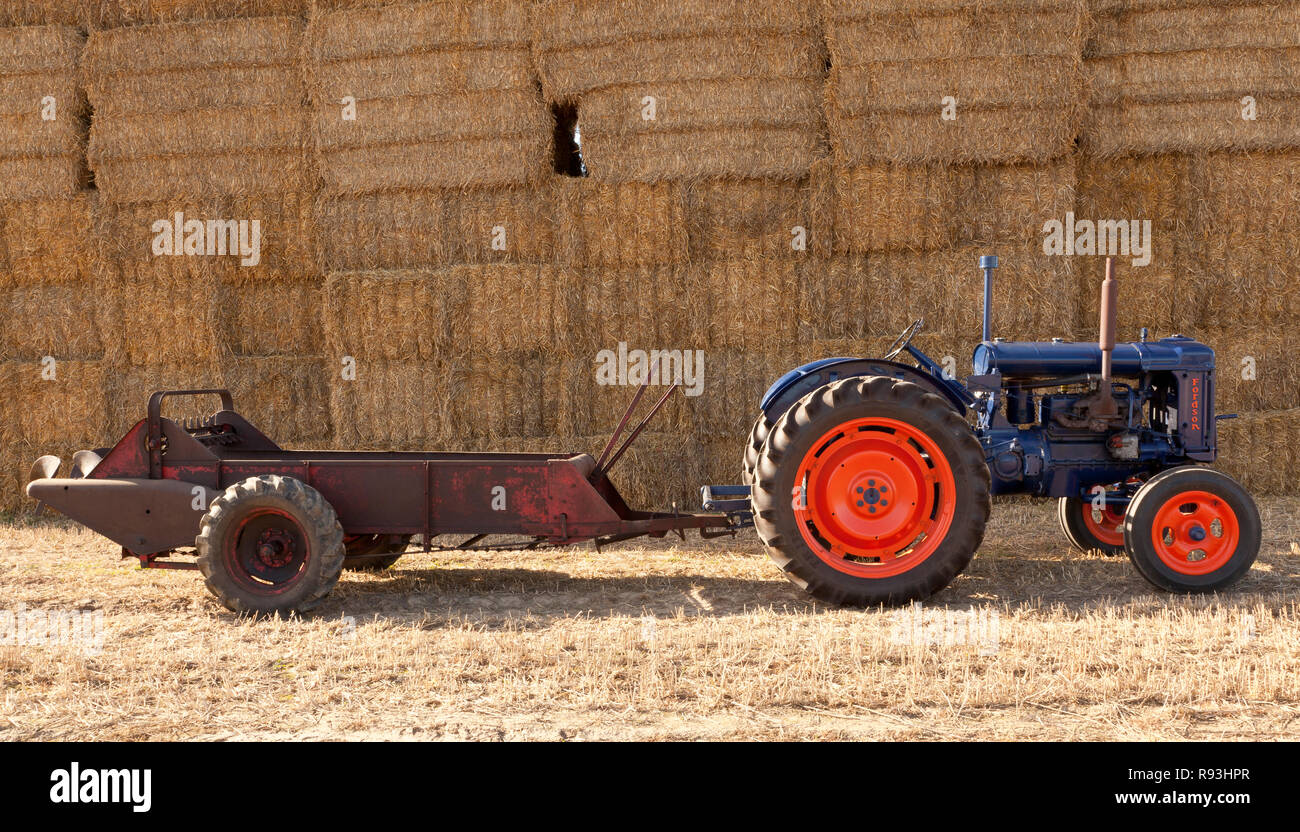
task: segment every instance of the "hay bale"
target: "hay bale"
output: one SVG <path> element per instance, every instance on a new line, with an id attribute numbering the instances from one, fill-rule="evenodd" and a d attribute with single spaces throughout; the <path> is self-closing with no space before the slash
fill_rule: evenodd
<path id="1" fill-rule="evenodd" d="M 821 84 L 818 80 L 802 79 L 729 79 L 611 86 L 585 93 L 578 108 L 583 160 L 591 177 L 605 181 L 649 181 L 719 177 L 798 179 L 807 175 L 813 162 L 822 152 L 819 125 L 821 121 Z M 654 98 L 655 118 L 644 118 L 647 97 Z"/>
<path id="2" fill-rule="evenodd" d="M 1294 406 L 1300 399 L 1300 367 L 1294 359 L 1300 340 L 1290 329 L 1244 331 L 1236 327 L 1223 329 L 1198 329 L 1187 332 L 1212 347 L 1216 354 L 1216 407 L 1219 413 L 1271 410 Z"/>
<path id="3" fill-rule="evenodd" d="M 361 193 L 392 188 L 496 186 L 538 181 L 550 170 L 553 121 L 534 79 L 529 51 L 528 3 L 523 0 L 490 0 L 466 4 L 439 2 L 326 12 L 313 18 L 308 40 L 314 139 L 325 186 L 335 193 Z M 344 98 L 355 101 L 355 119 L 345 120 Z"/>
<path id="4" fill-rule="evenodd" d="M 847 254 L 892 250 L 916 250 L 937 248 L 952 244 L 954 236 L 952 219 L 956 194 L 954 168 L 942 165 L 905 166 L 883 164 L 857 166 L 841 169 L 836 181 L 835 252 Z"/>
<path id="5" fill-rule="evenodd" d="M 445 401 L 442 411 L 451 437 L 451 450 L 460 443 L 511 437 L 548 437 L 557 434 L 561 416 L 559 403 L 563 394 L 559 381 L 562 363 L 554 355 L 522 352 L 488 355 L 472 353 L 457 356 L 450 361 L 447 373 L 440 383 L 439 398 Z"/>
<path id="6" fill-rule="evenodd" d="M 68 196 L 84 184 L 84 164 L 86 100 L 78 85 L 77 65 L 84 38 L 76 29 L 59 25 L 0 29 L 0 199 L 9 200 Z"/>
<path id="7" fill-rule="evenodd" d="M 906 2 L 861 3 L 833 0 L 826 9 L 826 34 L 833 66 L 829 80 L 827 115 L 835 157 L 845 166 L 885 161 L 894 163 L 1040 161 L 1069 153 L 1078 116 L 1075 105 L 1082 81 L 1080 69 L 1084 32 L 1084 9 L 1081 0 L 1047 0 L 990 6 L 975 2 L 916 3 Z M 941 118 L 944 97 L 956 98 L 956 119 Z"/>
<path id="8" fill-rule="evenodd" d="M 585 320 L 581 303 L 582 272 L 576 269 L 543 265 L 472 265 L 453 267 L 448 279 L 456 294 L 446 300 L 453 314 L 452 343 L 480 357 L 520 351 L 535 351 L 564 356 L 571 355 L 584 342 L 577 334 Z"/>
<path id="9" fill-rule="evenodd" d="M 0 250 L 3 254 L 3 264 L 0 268 L 0 286 L 31 287 L 50 284 L 82 284 L 95 277 L 103 260 L 96 231 L 99 217 L 97 197 L 83 193 L 71 198 L 34 200 L 0 204 Z"/>
<path id="10" fill-rule="evenodd" d="M 627 357 L 625 365 L 619 365 L 619 347 L 609 347 L 609 354 L 594 353 L 580 358 L 564 360 L 547 375 L 548 383 L 554 383 L 558 394 L 549 400 L 557 412 L 556 428 L 558 433 L 571 434 L 610 435 L 637 394 L 639 378 L 633 376 L 643 368 L 654 374 L 629 422 L 629 431 L 646 416 L 677 378 L 684 386 L 670 396 L 649 424 L 648 429 L 660 431 L 669 430 L 685 433 L 693 431 L 696 407 L 702 398 L 686 395 L 686 390 L 695 380 L 696 356 L 692 354 L 690 368 L 684 364 L 688 356 L 680 349 L 676 355 L 654 355 L 654 349 L 628 343 L 623 352 Z M 704 360 L 706 377 L 710 371 L 707 352 Z M 642 359 L 634 354 L 638 348 L 646 354 Z M 616 372 L 622 367 L 626 368 L 626 374 Z"/>
<path id="11" fill-rule="evenodd" d="M 278 355 L 236 358 L 228 363 L 224 372 L 227 386 L 233 395 L 238 412 L 278 443 L 288 447 L 311 445 L 326 448 L 334 435 L 330 419 L 330 382 L 334 371 L 332 363 L 320 357 L 307 355 Z"/>
<path id="12" fill-rule="evenodd" d="M 601 349 L 615 349 L 620 341 L 633 348 L 652 349 L 684 348 L 708 342 L 708 298 L 702 295 L 688 268 L 680 265 L 653 265 L 632 267 L 591 269 L 583 272 L 581 278 L 582 325 L 573 329 L 570 342 L 572 354 L 594 353 Z"/>
<path id="13" fill-rule="evenodd" d="M 1215 466 L 1237 479 L 1249 491 L 1256 495 L 1297 494 L 1294 472 L 1300 464 L 1300 408 L 1242 414 L 1240 418 L 1218 422 L 1219 456 Z"/>
<path id="14" fill-rule="evenodd" d="M 221 293 L 219 338 L 224 349 L 237 356 L 282 356 L 319 354 L 324 348 L 324 288 L 316 278 L 298 276 L 270 280 L 237 272 L 223 276 L 220 283 Z M 317 436 L 328 436 L 328 431 Z"/>
<path id="15" fill-rule="evenodd" d="M 110 201 L 128 202 L 214 195 L 246 195 L 305 190 L 311 183 L 304 100 L 305 86 L 299 67 L 303 22 L 286 16 L 251 19 L 159 24 L 94 32 L 87 43 L 83 63 L 88 79 L 88 95 L 96 114 L 87 155 L 99 189 Z"/>
<path id="16" fill-rule="evenodd" d="M 355 379 L 345 380 L 336 371 L 330 378 L 330 414 L 335 429 L 334 442 L 338 447 L 350 449 L 369 448 L 396 450 L 435 449 L 444 447 L 455 439 L 446 416 L 449 402 L 448 369 L 442 362 L 425 361 L 390 361 L 363 359 L 357 362 Z"/>
<path id="17" fill-rule="evenodd" d="M 160 257 L 151 262 L 123 262 L 105 293 L 105 301 L 120 310 L 120 359 L 131 364 L 148 364 L 178 367 L 200 365 L 218 360 L 224 351 L 220 313 L 226 302 L 219 290 L 229 270 L 202 258 L 188 257 Z"/>
<path id="18" fill-rule="evenodd" d="M 129 6 L 117 0 L 8 0 L 0 9 L 0 26 L 9 27 L 55 25 L 80 26 L 84 28 L 105 28 L 123 23 L 122 14 Z"/>
<path id="19" fill-rule="evenodd" d="M 78 444 L 84 447 L 95 447 L 109 440 L 105 434 L 107 408 L 106 391 L 106 368 L 101 361 L 58 360 L 54 361 L 0 361 L 0 387 L 7 392 L 0 406 L 0 445 L 23 443 L 38 445 L 44 442 Z"/>
<path id="20" fill-rule="evenodd" d="M 697 306 L 705 323 L 704 328 L 682 331 L 672 346 L 707 346 L 714 349 L 759 349 L 774 350 L 797 344 L 798 313 L 791 301 L 797 294 L 801 280 L 805 275 L 804 264 L 791 258 L 768 258 L 764 259 L 734 259 L 692 262 L 685 270 L 686 293 L 690 303 Z"/>
<path id="21" fill-rule="evenodd" d="M 575 262 L 590 267 L 618 267 L 683 263 L 688 257 L 688 233 L 682 189 L 678 183 L 610 183 L 581 179 L 566 190 L 565 223 L 574 239 L 567 242 Z"/>
<path id="22" fill-rule="evenodd" d="M 553 185 L 464 190 L 409 190 L 370 194 L 322 197 L 317 209 L 322 261 L 327 271 L 419 268 L 467 263 L 545 263 L 557 259 L 557 232 L 563 210 Z"/>
<path id="23" fill-rule="evenodd" d="M 1291 34 L 1300 16 L 1292 4 L 1218 3 L 1177 4 L 1166 8 L 1117 9 L 1097 16 L 1092 57 L 1087 63 L 1093 97 L 1081 136 L 1085 149 L 1096 155 L 1238 149 L 1257 149 L 1295 146 L 1300 135 L 1300 116 L 1296 116 L 1296 90 L 1300 77 L 1300 53 Z M 1258 104 L 1255 120 L 1243 118 L 1243 97 L 1252 96 Z"/>
<path id="24" fill-rule="evenodd" d="M 686 184 L 683 192 L 685 225 L 689 240 L 689 254 L 693 261 L 724 259 L 754 259 L 767 258 L 796 262 L 830 245 L 830 226 L 815 177 L 811 175 L 800 180 L 736 179 L 705 180 Z M 802 229 L 802 234 L 796 237 L 795 228 Z"/>
<path id="25" fill-rule="evenodd" d="M 47 355 L 61 359 L 98 359 L 104 356 L 104 337 L 118 331 L 111 307 L 102 302 L 102 282 L 92 280 L 78 283 L 57 283 L 0 289 L 0 314 L 7 322 L 0 334 L 0 359 L 17 359 L 36 362 Z"/>
<path id="26" fill-rule="evenodd" d="M 446 354 L 452 342 L 454 325 L 465 323 L 456 313 L 461 282 L 458 274 L 445 270 L 335 273 L 327 277 L 324 296 L 324 334 L 327 352 L 338 360 L 345 355 L 370 362 L 431 361 Z"/>

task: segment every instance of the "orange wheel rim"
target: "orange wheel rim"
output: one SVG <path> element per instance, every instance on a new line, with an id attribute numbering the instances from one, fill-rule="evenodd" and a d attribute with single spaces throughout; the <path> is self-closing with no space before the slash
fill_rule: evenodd
<path id="1" fill-rule="evenodd" d="M 1220 569 L 1230 560 L 1237 547 L 1240 536 L 1239 522 L 1234 511 L 1222 498 L 1205 491 L 1186 491 L 1169 498 L 1156 512 L 1152 526 L 1152 536 L 1155 552 L 1163 563 L 1176 572 L 1186 575 L 1205 575 Z"/>
<path id="2" fill-rule="evenodd" d="M 820 437 L 800 462 L 792 497 L 796 521 L 806 543 L 819 558 L 840 571 L 860 577 L 883 578 L 902 574 L 922 562 L 938 548 L 952 524 L 956 503 L 955 477 L 944 454 L 927 434 L 904 422 L 886 418 L 869 417 L 845 422 Z"/>
<path id="3" fill-rule="evenodd" d="M 1120 546 L 1124 544 L 1122 528 L 1124 512 L 1113 507 L 1108 503 L 1100 510 L 1096 509 L 1090 500 L 1080 500 L 1084 525 L 1099 542 L 1114 546 Z"/>

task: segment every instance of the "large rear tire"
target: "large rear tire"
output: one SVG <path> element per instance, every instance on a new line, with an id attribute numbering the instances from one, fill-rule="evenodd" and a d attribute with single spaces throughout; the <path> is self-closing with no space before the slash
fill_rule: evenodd
<path id="1" fill-rule="evenodd" d="M 1124 518 L 1125 546 L 1130 560 L 1141 575 L 1153 585 L 1171 592 L 1190 593 L 1210 592 L 1228 586 L 1243 577 L 1256 560 L 1261 540 L 1261 524 L 1257 508 L 1249 494 L 1232 478 L 1215 470 L 1192 465 L 1165 471 L 1151 478 L 1135 495 Z"/>
<path id="2" fill-rule="evenodd" d="M 742 463 L 742 485 L 753 485 L 753 473 L 760 453 L 764 443 L 772 427 L 772 423 L 765 412 L 761 412 L 752 427 L 745 446 Z"/>
<path id="3" fill-rule="evenodd" d="M 833 382 L 809 393 L 777 420 L 758 455 L 752 497 L 756 529 L 772 557 L 794 582 L 822 601 L 863 606 L 898 603 L 926 598 L 952 581 L 965 568 L 980 545 L 991 509 L 990 476 L 981 447 L 970 427 L 946 401 L 914 384 L 884 377 L 856 377 Z"/>
<path id="4" fill-rule="evenodd" d="M 212 502 L 201 521 L 196 543 L 198 565 L 209 591 L 227 608 L 238 613 L 281 614 L 306 612 L 319 604 L 338 583 L 344 560 L 343 530 L 333 509 L 319 492 L 297 479 L 273 474 L 249 478 L 230 487 Z"/>

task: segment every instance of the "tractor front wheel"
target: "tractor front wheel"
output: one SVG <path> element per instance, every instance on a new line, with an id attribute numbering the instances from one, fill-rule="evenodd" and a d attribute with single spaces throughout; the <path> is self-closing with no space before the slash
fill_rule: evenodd
<path id="1" fill-rule="evenodd" d="M 775 422 L 758 456 L 752 495 L 756 529 L 774 559 L 796 583 L 821 600 L 862 606 L 897 603 L 925 598 L 948 584 L 965 568 L 980 545 L 991 509 L 990 476 L 980 444 L 967 424 L 946 401 L 915 384 L 884 377 L 855 377 L 834 382 L 809 393 Z"/>
<path id="2" fill-rule="evenodd" d="M 1167 591 L 1187 593 L 1214 591 L 1236 582 L 1248 571 L 1256 559 L 1261 540 L 1261 523 L 1256 505 L 1248 493 L 1231 477 L 1209 468 L 1189 466 L 1167 470 L 1151 478 L 1136 494 L 1125 516 L 1123 526 L 1126 551 L 1135 568 L 1148 582 Z"/>
<path id="3" fill-rule="evenodd" d="M 213 501 L 201 521 L 196 543 L 198 565 L 208 589 L 229 609 L 238 613 L 279 614 L 308 611 L 323 601 L 339 580 L 345 553 L 342 528 L 332 507 L 318 491 L 297 479 L 273 474 L 249 478 L 233 485 Z"/>
<path id="4" fill-rule="evenodd" d="M 1063 532 L 1068 540 L 1081 551 L 1099 551 L 1108 556 L 1118 555 L 1124 553 L 1123 523 L 1124 511 L 1108 503 L 1101 510 L 1095 507 L 1092 500 L 1076 497 L 1063 497 L 1058 500 L 1058 518 Z"/>

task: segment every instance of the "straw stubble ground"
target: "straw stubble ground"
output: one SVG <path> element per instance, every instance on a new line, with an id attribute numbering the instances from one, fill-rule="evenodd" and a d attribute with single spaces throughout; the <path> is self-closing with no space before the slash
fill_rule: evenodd
<path id="1" fill-rule="evenodd" d="M 1063 544 L 1049 505 L 999 504 L 983 550 L 963 576 L 923 607 L 921 637 L 906 641 L 903 613 L 826 608 L 810 601 L 780 577 L 751 533 L 719 544 L 626 545 L 599 553 L 587 547 L 538 553 L 407 555 L 395 569 L 378 576 L 348 574 L 315 618 L 252 622 L 221 612 L 192 574 L 138 571 L 118 560 L 110 543 L 64 525 L 6 526 L 0 533 L 0 608 L 102 609 L 106 634 L 102 654 L 85 655 L 54 647 L 0 647 L 0 739 L 328 738 L 421 739 L 1025 739 L 1264 739 L 1300 734 L 1300 612 L 1293 597 L 1300 578 L 1300 500 L 1264 501 L 1265 543 L 1256 569 L 1231 593 L 1188 599 L 1152 592 L 1125 560 L 1073 553 Z M 972 611 L 998 615 L 997 637 L 944 645 L 940 625 L 947 614 L 958 624 Z"/>

